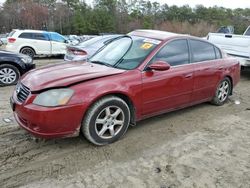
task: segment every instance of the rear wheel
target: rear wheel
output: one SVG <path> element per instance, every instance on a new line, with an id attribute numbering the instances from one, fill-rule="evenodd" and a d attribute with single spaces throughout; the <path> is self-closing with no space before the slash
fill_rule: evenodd
<path id="1" fill-rule="evenodd" d="M 219 106 L 224 104 L 227 100 L 230 94 L 232 87 L 232 86 L 231 82 L 229 78 L 224 78 L 219 84 L 216 90 L 215 96 L 214 97 L 212 101 L 212 103 Z"/>
<path id="2" fill-rule="evenodd" d="M 35 56 L 35 52 L 32 48 L 28 47 L 25 47 L 21 49 L 20 52 L 21 53 L 29 56 L 33 58 Z"/>
<path id="3" fill-rule="evenodd" d="M 15 66 L 8 64 L 2 64 L 4 65 L 0 65 L 0 85 L 2 86 L 6 86 L 16 84 L 20 76 L 20 72 L 19 71 Z"/>
<path id="4" fill-rule="evenodd" d="M 95 103 L 88 111 L 82 123 L 82 127 L 81 129 L 85 137 L 91 142 L 96 145 L 104 145 L 115 142 L 125 134 L 129 125 L 130 119 L 130 111 L 128 105 L 121 99 L 117 97 L 113 96 L 108 96 L 101 99 Z"/>

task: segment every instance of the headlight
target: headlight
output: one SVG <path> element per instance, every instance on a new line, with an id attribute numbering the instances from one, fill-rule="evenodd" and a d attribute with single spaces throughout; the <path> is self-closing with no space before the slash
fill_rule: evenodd
<path id="1" fill-rule="evenodd" d="M 33 62 L 31 61 L 33 61 L 31 57 L 27 56 L 28 57 L 22 57 L 21 59 L 24 63 L 29 64 Z"/>
<path id="2" fill-rule="evenodd" d="M 69 101 L 72 96 L 74 92 L 73 90 L 69 89 L 53 89 L 46 91 L 38 95 L 33 102 L 33 104 L 36 104 L 41 106 L 52 107 L 64 105 Z"/>

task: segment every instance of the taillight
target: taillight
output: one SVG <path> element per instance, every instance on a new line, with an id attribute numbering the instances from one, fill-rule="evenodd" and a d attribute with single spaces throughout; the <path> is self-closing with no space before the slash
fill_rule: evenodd
<path id="1" fill-rule="evenodd" d="M 74 54 L 75 55 L 87 55 L 87 52 L 83 50 L 74 49 L 72 48 L 68 48 L 68 50 L 69 52 Z"/>
<path id="2" fill-rule="evenodd" d="M 14 38 L 8 38 L 8 42 L 11 43 L 13 43 L 17 40 Z"/>

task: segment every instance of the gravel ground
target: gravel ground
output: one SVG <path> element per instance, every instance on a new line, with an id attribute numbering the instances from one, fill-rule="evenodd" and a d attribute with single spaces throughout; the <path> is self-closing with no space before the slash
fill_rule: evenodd
<path id="1" fill-rule="evenodd" d="M 0 187 L 54 187 L 92 187 L 111 188 L 122 187 L 175 188 L 180 187 L 207 188 L 205 187 L 250 188 L 250 71 L 244 71 L 242 75 L 241 81 L 235 89 L 234 94 L 224 106 L 218 107 L 206 103 L 152 118 L 139 122 L 136 127 L 131 127 L 121 141 L 102 147 L 97 147 L 90 144 L 82 137 L 43 141 L 35 139 L 16 125 L 9 104 L 9 99 L 14 87 L 8 87 L 0 88 Z M 49 63 L 61 61 L 56 59 L 35 60 L 38 66 Z"/>

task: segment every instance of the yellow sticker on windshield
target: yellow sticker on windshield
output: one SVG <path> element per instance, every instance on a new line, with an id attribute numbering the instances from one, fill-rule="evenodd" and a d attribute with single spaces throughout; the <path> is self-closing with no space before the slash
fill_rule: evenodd
<path id="1" fill-rule="evenodd" d="M 143 43 L 145 44 L 141 45 L 140 49 L 141 48 L 146 50 L 152 47 L 154 45 L 149 43 Z"/>

